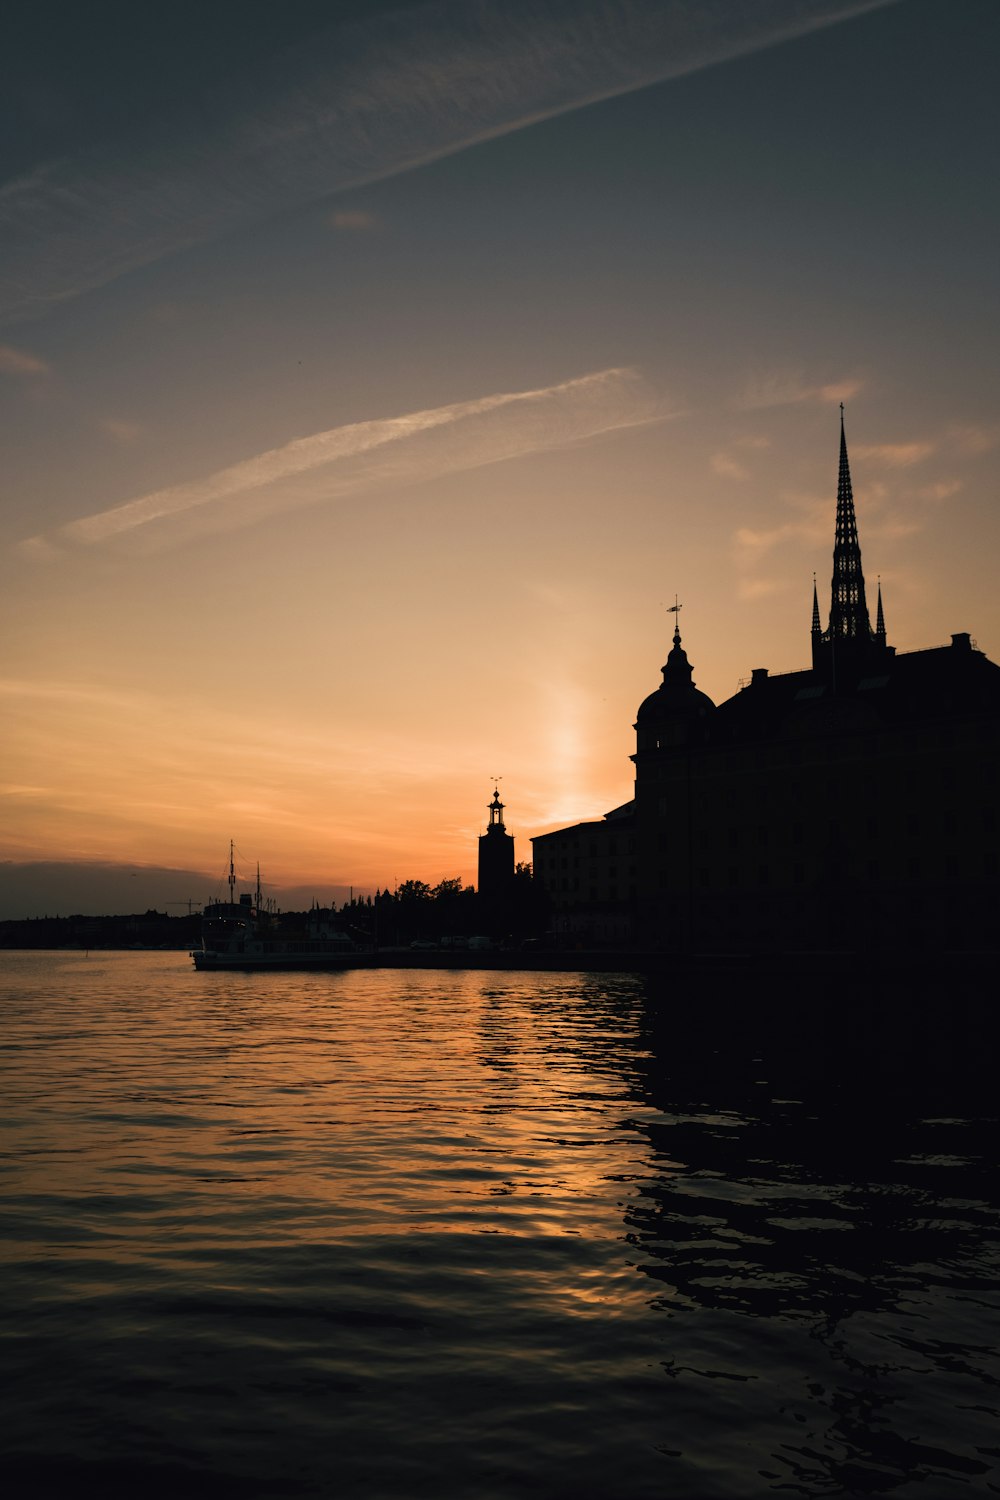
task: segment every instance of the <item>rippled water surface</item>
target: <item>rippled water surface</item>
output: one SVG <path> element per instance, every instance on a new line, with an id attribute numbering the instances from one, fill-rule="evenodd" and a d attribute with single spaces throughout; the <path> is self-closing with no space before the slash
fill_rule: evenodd
<path id="1" fill-rule="evenodd" d="M 376 971 L 324 976 L 195 974 L 185 954 L 0 954 L 4 1123 L 2 1170 L 4 1469 L 20 1492 L 45 1497 L 85 1483 L 107 1495 L 701 1497 L 1000 1494 L 997 1129 L 989 1070 L 913 1071 L 881 1040 L 838 1052 L 753 1025 L 679 989 L 651 995 L 641 978 L 609 975 Z"/>

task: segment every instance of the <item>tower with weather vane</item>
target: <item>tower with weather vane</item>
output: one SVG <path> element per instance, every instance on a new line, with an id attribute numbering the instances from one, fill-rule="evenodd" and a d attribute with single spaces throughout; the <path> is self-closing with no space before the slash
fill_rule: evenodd
<path id="1" fill-rule="evenodd" d="M 514 838 L 507 832 L 504 821 L 504 805 L 500 799 L 497 777 L 492 800 L 488 805 L 489 821 L 485 832 L 478 839 L 478 889 L 483 906 L 490 915 L 499 914 L 510 899 L 515 871 Z"/>

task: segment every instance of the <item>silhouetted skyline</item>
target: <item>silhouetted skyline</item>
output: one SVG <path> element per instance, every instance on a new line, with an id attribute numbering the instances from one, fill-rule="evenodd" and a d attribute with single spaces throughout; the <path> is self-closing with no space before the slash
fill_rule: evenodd
<path id="1" fill-rule="evenodd" d="M 969 632 L 953 632 L 950 644 L 898 654 L 888 637 L 880 582 L 874 625 L 870 617 L 842 406 L 829 609 L 825 628 L 813 583 L 809 668 L 775 674 L 757 666 L 735 694 L 718 704 L 697 687 L 680 629 L 680 602 L 669 608 L 676 622 L 660 685 L 640 703 L 635 720 L 635 797 L 603 816 L 533 838 L 535 875 L 551 898 L 553 928 L 563 941 L 584 946 L 636 946 L 672 953 L 710 953 L 982 951 L 995 948 L 1000 876 L 995 837 L 1000 816 L 995 784 L 1000 748 L 1000 667 L 976 647 Z"/>
<path id="2" fill-rule="evenodd" d="M 217 870 L 231 836 L 260 859 L 271 885 L 336 896 L 409 877 L 473 879 L 484 792 L 502 771 L 518 839 L 622 803 L 632 790 L 621 734 L 661 663 L 665 610 L 679 590 L 703 688 L 719 703 L 757 666 L 799 668 L 812 577 L 829 559 L 830 435 L 845 399 L 869 575 L 881 572 L 895 645 L 918 650 L 966 630 L 998 657 L 995 356 L 992 323 L 997 206 L 989 190 L 1000 107 L 992 76 L 1000 16 L 993 4 L 779 5 L 761 13 L 632 3 L 621 8 L 512 1 L 488 7 L 303 5 L 279 16 L 263 5 L 125 12 L 124 6 L 17 8 L 1 68 L 0 434 L 5 445 L 4 814 L 0 854 L 16 884 L 26 862 L 128 881 L 132 869 Z M 213 893 L 174 887 L 146 892 L 142 906 Z"/>

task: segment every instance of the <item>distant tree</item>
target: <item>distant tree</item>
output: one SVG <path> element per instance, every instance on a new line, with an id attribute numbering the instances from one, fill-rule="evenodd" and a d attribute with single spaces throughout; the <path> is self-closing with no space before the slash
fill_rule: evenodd
<path id="1" fill-rule="evenodd" d="M 436 925 L 435 936 L 456 935 L 471 935 L 479 930 L 480 925 L 478 896 L 472 886 L 463 886 L 461 879 L 456 877 L 440 881 L 434 890 L 434 917 Z"/>
<path id="2" fill-rule="evenodd" d="M 399 885 L 396 892 L 396 898 L 400 903 L 422 902 L 430 900 L 433 894 L 430 886 L 424 881 L 409 879 Z"/>

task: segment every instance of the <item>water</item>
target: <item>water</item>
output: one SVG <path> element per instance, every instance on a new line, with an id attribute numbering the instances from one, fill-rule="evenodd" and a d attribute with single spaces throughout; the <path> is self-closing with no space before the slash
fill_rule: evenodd
<path id="1" fill-rule="evenodd" d="M 324 976 L 195 975 L 185 954 L 0 954 L 3 1025 L 4 1477 L 37 1497 L 85 1484 L 107 1496 L 563 1497 L 950 1496 L 1000 1494 L 997 1129 L 991 1070 L 926 1064 L 934 1055 L 808 1045 L 782 1025 L 750 1025 L 738 999 L 727 1012 L 648 990 L 635 976 L 388 971 Z"/>

